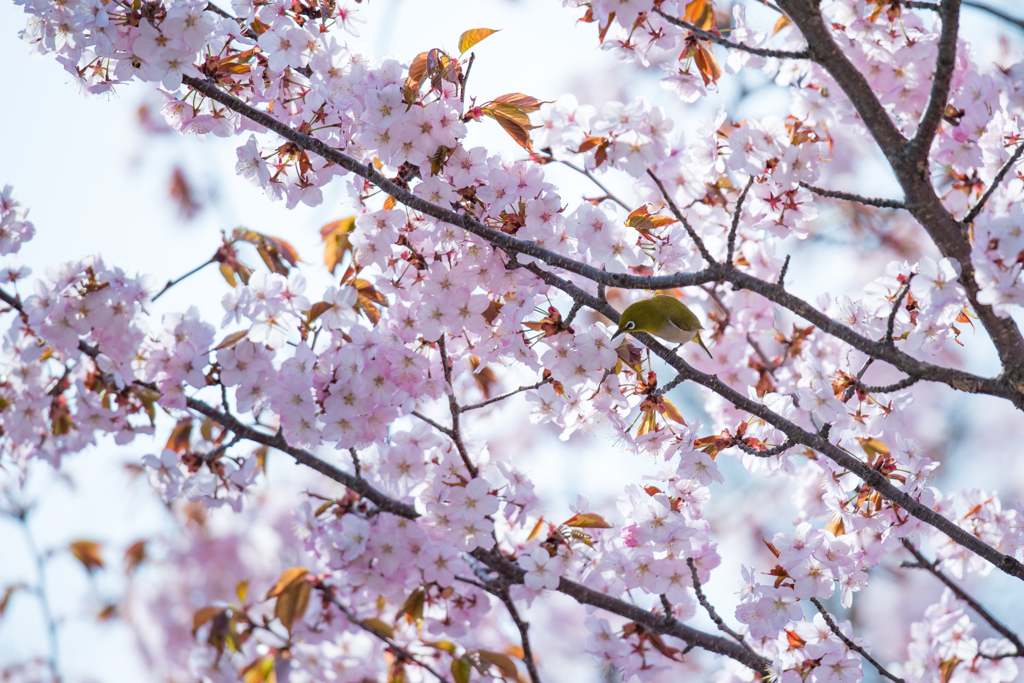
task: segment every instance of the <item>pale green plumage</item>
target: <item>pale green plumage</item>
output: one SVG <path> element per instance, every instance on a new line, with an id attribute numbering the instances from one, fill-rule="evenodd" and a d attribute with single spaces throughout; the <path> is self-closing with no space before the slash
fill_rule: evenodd
<path id="1" fill-rule="evenodd" d="M 618 328 L 613 337 L 629 332 L 646 332 L 666 340 L 681 344 L 694 340 L 705 350 L 709 357 L 713 357 L 701 338 L 699 332 L 702 328 L 699 319 L 687 306 L 673 296 L 657 295 L 650 299 L 634 303 L 627 307 L 620 317 Z"/>

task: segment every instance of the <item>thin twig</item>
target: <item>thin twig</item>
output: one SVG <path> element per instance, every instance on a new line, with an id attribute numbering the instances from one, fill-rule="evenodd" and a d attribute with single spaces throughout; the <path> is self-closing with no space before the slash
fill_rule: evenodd
<path id="1" fill-rule="evenodd" d="M 551 157 L 552 160 L 565 166 L 585 176 L 604 193 L 607 198 L 614 202 L 627 211 L 631 210 L 629 206 L 617 197 L 600 181 L 588 170 L 580 167 L 568 161 Z"/>
<path id="2" fill-rule="evenodd" d="M 461 80 L 461 91 L 460 100 L 464 103 L 466 94 L 466 86 L 475 58 L 475 53 L 471 53 L 466 70 Z"/>
<path id="3" fill-rule="evenodd" d="M 908 294 L 912 280 L 915 274 L 911 273 L 908 277 L 906 282 L 897 295 L 887 320 L 887 324 L 885 336 L 881 341 L 891 347 L 895 347 L 895 341 L 893 338 L 895 319 L 903 299 Z"/>
<path id="4" fill-rule="evenodd" d="M 569 313 L 564 320 L 564 326 L 570 326 L 579 312 L 582 308 L 582 303 L 575 301 Z"/>
<path id="5" fill-rule="evenodd" d="M 418 411 L 413 410 L 410 414 L 433 427 L 444 434 L 450 437 L 452 436 L 452 431 L 448 428 L 427 417 Z"/>
<path id="6" fill-rule="evenodd" d="M 830 190 L 811 185 L 800 180 L 799 185 L 804 188 L 820 196 L 835 199 L 840 199 L 878 208 L 906 209 L 904 202 L 897 200 L 865 197 L 860 195 L 834 190 Z"/>
<path id="7" fill-rule="evenodd" d="M 963 5 L 986 12 L 1005 21 L 1014 25 L 1019 29 L 1024 30 L 1024 20 L 1013 17 L 989 6 L 969 0 L 963 0 Z M 905 3 L 909 5 L 911 3 Z"/>
<path id="8" fill-rule="evenodd" d="M 158 299 L 172 287 L 214 262 L 212 259 L 201 264 L 187 273 L 174 280 L 168 281 L 164 287 L 155 295 L 151 299 L 152 303 Z"/>
<path id="9" fill-rule="evenodd" d="M 461 409 L 455 396 L 455 388 L 452 373 L 452 368 L 446 352 L 445 336 L 443 332 L 437 342 L 445 378 L 450 390 L 448 397 L 449 406 L 452 419 L 452 427 L 448 434 L 455 446 L 472 478 L 479 477 L 479 470 L 472 461 L 464 444 L 461 437 L 459 416 Z"/>
<path id="10" fill-rule="evenodd" d="M 777 286 L 782 287 L 784 286 L 784 280 L 787 273 L 788 269 L 790 263 L 791 255 L 787 254 L 783 265 L 780 271 L 776 284 Z"/>
<path id="11" fill-rule="evenodd" d="M 806 49 L 798 52 L 776 50 L 752 47 L 726 40 L 717 35 L 703 30 L 689 23 L 667 14 L 656 8 L 654 12 L 676 26 L 690 30 L 699 37 L 731 49 L 737 49 L 761 56 L 783 59 L 807 59 L 810 55 L 810 51 Z"/>
<path id="12" fill-rule="evenodd" d="M 503 400 L 519 393 L 539 388 L 540 387 L 553 381 L 552 377 L 540 381 L 535 384 L 527 386 L 522 386 L 505 394 L 489 399 L 479 403 L 460 407 L 460 412 L 464 413 L 469 411 L 478 409 L 499 401 Z"/>
<path id="13" fill-rule="evenodd" d="M 1018 146 L 1007 162 L 1002 166 L 985 192 L 975 205 L 964 217 L 961 221 L 962 224 L 967 225 L 971 223 L 977 217 L 1010 169 L 1020 158 L 1024 150 L 1024 141 L 1018 145 Z"/>
<path id="14" fill-rule="evenodd" d="M 33 590 L 39 601 L 44 622 L 45 622 L 50 643 L 50 654 L 46 661 L 53 675 L 55 683 L 60 683 L 62 679 L 59 652 L 59 642 L 57 625 L 50 607 L 46 585 L 44 557 L 38 550 L 27 519 L 27 510 L 20 515 L 12 515 L 21 525 L 29 553 L 34 559 L 38 576 L 38 583 Z"/>
<path id="15" fill-rule="evenodd" d="M 1017 650 L 1012 656 L 1024 656 L 1024 645 L 1018 635 L 1002 624 L 978 602 L 955 583 L 943 572 L 937 567 L 938 561 L 930 562 L 914 546 L 912 542 L 904 538 L 901 543 L 917 560 L 916 564 L 905 563 L 901 566 L 924 569 L 936 577 L 954 593 L 957 597 L 965 602 L 995 630 L 1012 643 Z"/>
<path id="16" fill-rule="evenodd" d="M 361 466 L 359 457 L 357 452 L 355 448 L 348 448 L 353 461 L 354 469 L 354 473 L 357 479 L 362 479 L 361 472 Z"/>
<path id="17" fill-rule="evenodd" d="M 735 245 L 739 222 L 742 212 L 742 207 L 748 192 L 754 181 L 755 176 L 751 175 L 746 185 L 738 198 L 735 206 L 727 242 L 727 254 L 725 264 L 733 265 L 733 260 Z"/>
<path id="18" fill-rule="evenodd" d="M 531 683 L 541 683 L 541 682 L 534 658 L 528 634 L 529 624 L 522 619 L 518 612 L 506 586 L 500 592 L 498 596 L 505 605 L 520 634 L 523 652 L 523 661 L 526 667 L 530 677 Z"/>
<path id="19" fill-rule="evenodd" d="M 439 681 L 443 683 L 449 683 L 448 679 L 431 666 L 420 659 L 405 648 L 398 644 L 389 636 L 372 625 L 357 618 L 354 613 L 350 610 L 325 588 L 321 588 L 330 602 L 343 612 L 350 622 L 379 639 L 398 655 L 402 658 L 418 665 L 430 673 Z"/>
<path id="20" fill-rule="evenodd" d="M 848 387 L 844 395 L 842 403 L 849 401 L 867 370 L 874 363 L 875 359 L 874 357 L 869 357 L 855 377 L 855 383 Z"/>
<path id="21" fill-rule="evenodd" d="M 902 679 L 895 676 L 887 670 L 873 658 L 861 647 L 855 643 L 842 633 L 835 622 L 819 600 L 815 596 L 809 599 L 816 607 L 834 634 L 841 639 L 848 648 L 856 652 L 873 665 L 881 675 L 897 683 L 905 683 Z"/>
<path id="22" fill-rule="evenodd" d="M 702 240 L 679 209 L 663 184 L 657 176 L 649 168 L 647 172 L 658 187 L 676 219 L 680 221 L 695 244 L 700 254 L 709 265 L 716 263 Z"/>
<path id="23" fill-rule="evenodd" d="M 691 573 L 693 585 L 697 598 L 719 630 L 727 634 L 739 643 L 747 650 L 752 653 L 754 652 L 746 642 L 743 637 L 728 626 L 717 613 L 713 606 L 708 601 L 702 590 L 695 563 L 692 557 L 688 557 L 686 561 Z"/>

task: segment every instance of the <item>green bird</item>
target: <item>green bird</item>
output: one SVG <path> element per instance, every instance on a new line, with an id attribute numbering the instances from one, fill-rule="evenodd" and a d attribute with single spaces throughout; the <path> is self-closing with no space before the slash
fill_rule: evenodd
<path id="1" fill-rule="evenodd" d="M 646 332 L 665 340 L 678 343 L 677 349 L 685 343 L 694 339 L 712 359 L 713 357 L 700 336 L 701 324 L 696 315 L 684 304 L 676 298 L 666 295 L 657 295 L 649 299 L 633 303 L 624 310 L 620 318 L 617 331 L 613 334 L 612 339 L 623 333 L 632 332 Z"/>

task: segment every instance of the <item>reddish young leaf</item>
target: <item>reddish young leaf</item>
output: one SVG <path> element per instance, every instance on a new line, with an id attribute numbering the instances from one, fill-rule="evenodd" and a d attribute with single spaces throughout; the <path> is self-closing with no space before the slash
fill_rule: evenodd
<path id="1" fill-rule="evenodd" d="M 102 548 L 99 543 L 92 541 L 80 540 L 69 543 L 69 549 L 73 556 L 81 562 L 86 569 L 90 573 L 95 569 L 104 567 L 104 563 L 100 553 Z"/>

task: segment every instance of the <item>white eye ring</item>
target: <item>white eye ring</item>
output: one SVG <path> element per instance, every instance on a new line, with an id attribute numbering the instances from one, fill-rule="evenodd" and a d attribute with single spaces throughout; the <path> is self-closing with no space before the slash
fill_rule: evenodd
<path id="1" fill-rule="evenodd" d="M 628 321 L 626 325 L 627 329 L 631 330 L 635 328 L 635 322 L 633 321 Z"/>

